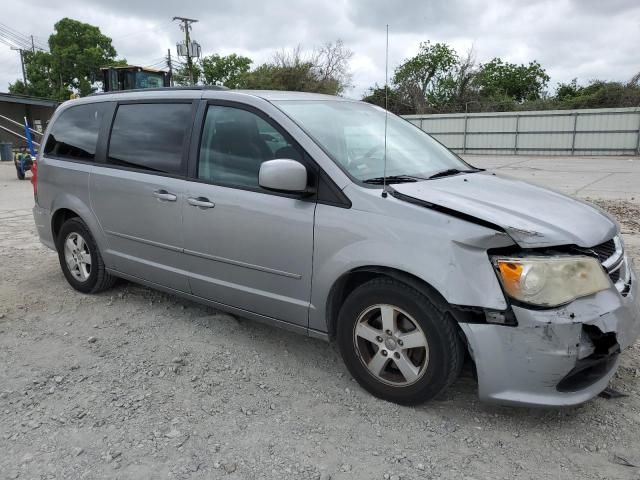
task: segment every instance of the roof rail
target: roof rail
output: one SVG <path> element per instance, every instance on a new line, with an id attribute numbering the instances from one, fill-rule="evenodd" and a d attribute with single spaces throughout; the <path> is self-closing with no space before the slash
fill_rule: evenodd
<path id="1" fill-rule="evenodd" d="M 116 94 L 123 94 L 131 92 L 149 92 L 160 91 L 201 90 L 230 90 L 226 87 L 222 86 L 201 86 L 197 85 L 195 86 L 189 86 L 167 87 L 147 88 L 124 90 L 113 91 L 105 92 L 99 92 L 93 93 L 87 96 L 94 96 Z"/>

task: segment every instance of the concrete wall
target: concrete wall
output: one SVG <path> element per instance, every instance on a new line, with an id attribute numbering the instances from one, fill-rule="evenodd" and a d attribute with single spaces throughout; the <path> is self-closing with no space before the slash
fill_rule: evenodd
<path id="1" fill-rule="evenodd" d="M 598 109 L 456 114 L 408 115 L 404 117 L 421 128 L 445 145 L 459 153 L 505 154 L 582 155 L 640 155 L 640 108 L 622 108 L 618 109 Z"/>

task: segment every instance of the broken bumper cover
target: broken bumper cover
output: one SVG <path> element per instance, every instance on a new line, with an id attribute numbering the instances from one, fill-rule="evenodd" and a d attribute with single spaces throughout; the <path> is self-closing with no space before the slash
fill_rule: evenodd
<path id="1" fill-rule="evenodd" d="M 534 310 L 512 306 L 519 326 L 513 327 L 488 324 L 460 324 L 467 338 L 477 369 L 480 400 L 496 403 L 527 406 L 566 406 L 584 403 L 605 389 L 618 367 L 620 352 L 634 343 L 640 334 L 640 301 L 636 275 L 630 270 L 631 284 L 623 297 L 613 286 L 609 289 L 575 301 L 563 307 L 549 310 Z"/>

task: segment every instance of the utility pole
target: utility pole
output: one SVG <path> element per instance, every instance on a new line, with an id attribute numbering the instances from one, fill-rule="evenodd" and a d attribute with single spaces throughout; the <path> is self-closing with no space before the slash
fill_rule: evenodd
<path id="1" fill-rule="evenodd" d="M 173 73 L 172 64 L 171 53 L 170 49 L 168 49 L 167 58 L 167 63 L 169 71 L 170 86 L 172 86 L 174 85 L 173 78 Z"/>
<path id="2" fill-rule="evenodd" d="M 181 23 L 180 28 L 184 31 L 185 35 L 185 43 L 186 51 L 187 67 L 189 74 L 190 82 L 192 86 L 194 84 L 192 56 L 191 53 L 192 46 L 191 45 L 190 34 L 191 24 L 198 22 L 199 20 L 182 17 L 173 17 L 173 21 L 177 20 Z"/>
<path id="3" fill-rule="evenodd" d="M 11 47 L 11 50 L 15 50 L 19 52 L 20 56 L 22 72 L 23 80 L 24 85 L 26 86 L 27 84 L 25 68 L 24 59 L 24 50 L 20 48 Z"/>
<path id="4" fill-rule="evenodd" d="M 31 47 L 32 53 L 35 53 L 35 48 L 34 39 L 33 35 L 30 35 L 31 41 Z"/>

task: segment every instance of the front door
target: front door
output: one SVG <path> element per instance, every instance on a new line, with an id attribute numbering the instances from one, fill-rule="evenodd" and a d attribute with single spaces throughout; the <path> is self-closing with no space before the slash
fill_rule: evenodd
<path id="1" fill-rule="evenodd" d="M 262 161 L 278 158 L 302 159 L 301 151 L 272 124 L 256 112 L 233 106 L 209 105 L 202 132 L 196 181 L 190 182 L 183 211 L 185 267 L 189 272 L 189 282 L 193 294 L 214 301 L 306 327 L 310 300 L 315 202 L 291 195 L 279 195 L 261 189 L 258 184 L 258 173 Z"/>

